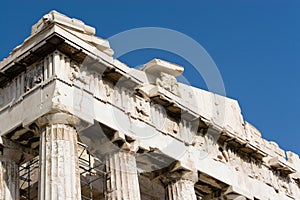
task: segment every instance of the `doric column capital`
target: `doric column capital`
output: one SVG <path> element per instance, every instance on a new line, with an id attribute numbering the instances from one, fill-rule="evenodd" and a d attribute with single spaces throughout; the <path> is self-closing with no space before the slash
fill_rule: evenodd
<path id="1" fill-rule="evenodd" d="M 71 126 L 77 129 L 77 130 L 81 130 L 84 127 L 88 126 L 88 123 L 73 115 L 66 113 L 61 112 L 59 113 L 55 113 L 47 114 L 43 116 L 36 120 L 36 125 L 39 127 L 44 127 L 48 125 L 59 124 L 63 124 Z"/>
<path id="2" fill-rule="evenodd" d="M 187 163 L 185 164 L 179 161 L 175 161 L 172 165 L 171 164 L 164 174 L 160 178 L 165 187 L 166 200 L 196 200 L 196 196 L 194 188 L 194 184 L 197 182 L 198 178 L 198 174 L 194 167 L 194 163 Z"/>
<path id="3" fill-rule="evenodd" d="M 119 147 L 120 150 L 123 151 L 127 152 L 136 153 L 138 149 L 138 146 L 135 140 L 127 136 L 123 133 L 119 131 L 116 131 L 111 139 L 111 142 Z"/>
<path id="4" fill-rule="evenodd" d="M 168 184 L 170 182 L 175 182 L 179 180 L 188 180 L 194 183 L 196 183 L 198 180 L 198 174 L 196 169 L 194 165 L 195 164 L 191 162 L 186 164 L 182 162 L 178 161 L 176 161 L 168 167 L 165 171 L 167 171 L 165 173 L 161 174 L 160 178 L 161 180 L 164 184 Z"/>
<path id="5" fill-rule="evenodd" d="M 120 152 L 124 152 L 134 154 L 138 151 L 138 143 L 134 139 L 127 136 L 123 133 L 119 131 L 112 131 L 108 133 L 104 133 L 102 136 L 104 136 L 98 141 L 100 141 L 99 145 L 97 145 L 95 149 L 96 149 L 98 156 L 105 156 L 113 154 Z M 91 136 L 88 137 L 91 138 Z M 93 152 L 93 150 L 90 151 Z"/>
<path id="6" fill-rule="evenodd" d="M 198 179 L 197 173 L 190 171 L 177 171 L 175 172 L 171 172 L 164 174 L 161 178 L 162 183 L 164 183 L 166 185 L 171 182 L 175 182 L 179 180 L 185 180 L 190 181 L 194 183 L 196 183 Z"/>
<path id="7" fill-rule="evenodd" d="M 223 195 L 227 198 L 225 199 L 232 200 L 247 200 L 247 198 L 252 199 L 251 193 L 250 196 L 248 193 L 247 197 L 243 195 L 241 194 L 243 193 L 239 193 L 242 191 L 238 191 L 235 186 L 229 186 L 226 191 L 224 191 Z"/>
<path id="8" fill-rule="evenodd" d="M 225 195 L 228 200 L 247 200 L 247 198 L 241 195 L 235 194 L 228 194 L 226 195 Z"/>

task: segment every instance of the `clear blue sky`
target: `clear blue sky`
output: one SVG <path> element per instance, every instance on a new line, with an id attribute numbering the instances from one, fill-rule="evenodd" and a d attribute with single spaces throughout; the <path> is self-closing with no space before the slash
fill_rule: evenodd
<path id="1" fill-rule="evenodd" d="M 193 38 L 205 48 L 219 68 L 225 84 L 227 96 L 238 100 L 240 104 L 245 119 L 256 126 L 268 140 L 276 141 L 284 150 L 291 150 L 300 154 L 300 137 L 299 133 L 300 109 L 299 101 L 300 97 L 299 85 L 300 81 L 300 1 L 292 1 L 207 1 L 187 2 L 183 3 L 155 1 L 130 1 L 126 3 L 122 1 L 32 1 L 12 1 L 3 1 L 0 10 L 1 43 L 0 58 L 6 57 L 11 50 L 29 36 L 31 25 L 45 14 L 54 9 L 71 17 L 78 18 L 97 28 L 97 35 L 106 38 L 123 31 L 133 28 L 149 26 L 170 28 L 181 32 Z M 142 64 L 154 57 L 162 58 L 186 66 L 186 74 L 192 84 L 202 88 L 206 87 L 202 80 L 194 79 L 190 70 L 191 66 L 183 59 L 170 53 L 156 50 L 143 50 L 130 53 L 120 58 L 124 62 L 134 66 Z"/>

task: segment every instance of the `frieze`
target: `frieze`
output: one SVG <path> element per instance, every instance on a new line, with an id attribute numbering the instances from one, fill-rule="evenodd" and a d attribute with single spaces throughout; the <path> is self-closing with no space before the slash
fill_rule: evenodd
<path id="1" fill-rule="evenodd" d="M 263 160 L 257 159 L 248 154 L 244 152 L 239 151 L 239 149 L 232 146 L 228 146 L 228 144 L 224 143 L 221 144 L 217 142 L 218 138 L 218 134 L 212 131 L 208 131 L 208 133 L 204 134 L 200 134 L 196 136 L 193 144 L 196 148 L 201 158 L 210 157 L 219 162 L 221 162 L 229 166 L 234 170 L 249 177 L 263 182 L 268 185 L 272 186 L 275 190 L 290 195 L 294 195 L 297 185 L 290 175 L 286 175 L 281 173 L 281 171 L 270 167 Z"/>

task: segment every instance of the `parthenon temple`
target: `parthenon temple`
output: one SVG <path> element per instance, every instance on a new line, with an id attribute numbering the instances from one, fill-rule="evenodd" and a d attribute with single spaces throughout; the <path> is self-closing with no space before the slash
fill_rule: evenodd
<path id="1" fill-rule="evenodd" d="M 82 21 L 69 17 L 52 10 L 33 25 L 31 35 L 12 51 L 0 64 L 0 200 L 86 200 L 163 200 L 300 200 L 300 160 L 298 155 L 292 152 L 282 150 L 275 142 L 267 141 L 255 127 L 243 119 L 238 101 L 179 82 L 175 79 L 183 73 L 184 67 L 159 59 L 154 59 L 146 63 L 139 69 L 130 67 L 113 57 L 114 51 L 110 47 L 109 41 L 96 36 L 96 30 Z"/>

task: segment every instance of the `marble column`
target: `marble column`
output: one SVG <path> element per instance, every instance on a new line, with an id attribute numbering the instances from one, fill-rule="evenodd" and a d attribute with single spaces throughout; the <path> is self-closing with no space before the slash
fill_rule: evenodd
<path id="1" fill-rule="evenodd" d="M 177 180 L 168 182 L 166 185 L 166 190 L 165 188 L 166 194 L 166 196 L 165 194 L 167 200 L 196 200 L 196 196 L 194 188 L 194 181 L 190 180 L 180 179 Z"/>
<path id="2" fill-rule="evenodd" d="M 197 182 L 198 178 L 198 174 L 193 162 L 189 162 L 188 164 L 180 163 L 182 162 L 178 161 L 169 166 L 166 173 L 162 174 L 160 178 L 161 182 L 164 184 L 165 188 L 165 199 L 168 200 L 195 200 L 197 199 L 194 188 L 194 184 Z"/>
<path id="3" fill-rule="evenodd" d="M 136 162 L 135 154 L 133 152 L 120 150 L 119 152 L 111 153 L 106 156 L 106 170 L 107 174 L 106 187 L 106 200 L 141 200 L 138 178 Z"/>
<path id="4" fill-rule="evenodd" d="M 20 199 L 19 192 L 19 167 L 16 160 L 13 159 L 13 157 L 14 151 L 4 146 L 3 148 L 2 146 L 2 151 L 0 157 L 0 199 L 3 200 L 13 200 Z"/>
<path id="5" fill-rule="evenodd" d="M 66 120 L 64 115 L 50 117 L 55 120 L 46 120 L 46 125 L 42 126 L 40 138 L 40 154 L 39 159 L 40 165 L 39 188 L 39 200 L 77 200 L 81 199 L 80 177 L 79 170 L 77 147 L 77 133 L 75 128 L 69 123 L 70 119 Z"/>

